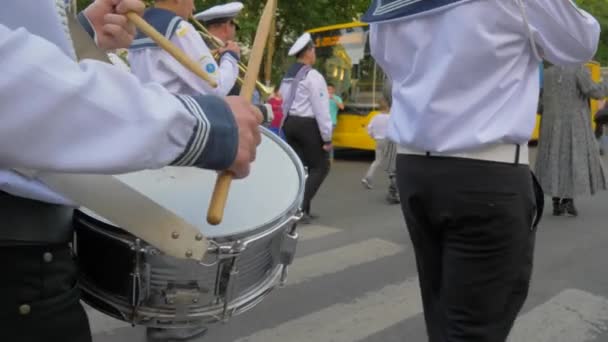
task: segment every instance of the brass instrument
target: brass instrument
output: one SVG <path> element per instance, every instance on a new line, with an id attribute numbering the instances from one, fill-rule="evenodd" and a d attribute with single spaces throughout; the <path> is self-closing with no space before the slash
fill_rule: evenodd
<path id="1" fill-rule="evenodd" d="M 219 59 L 219 55 L 217 51 L 213 51 L 225 46 L 225 44 L 218 38 L 209 33 L 209 31 L 197 20 L 192 17 L 191 19 L 199 30 L 198 31 L 201 36 L 212 45 L 212 51 L 216 60 Z M 272 94 L 273 88 L 265 86 L 263 83 L 258 80 L 256 83 L 256 89 L 259 91 L 262 98 L 268 98 Z M 238 65 L 241 76 L 237 77 L 237 83 L 242 86 L 243 82 L 243 78 L 247 71 L 247 67 L 242 62 L 238 62 Z"/>

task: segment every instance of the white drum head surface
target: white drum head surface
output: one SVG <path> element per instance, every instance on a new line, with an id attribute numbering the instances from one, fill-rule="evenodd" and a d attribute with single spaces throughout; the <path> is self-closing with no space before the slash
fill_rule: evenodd
<path id="1" fill-rule="evenodd" d="M 285 148 L 265 135 L 274 133 L 264 132 L 261 143 L 257 150 L 256 160 L 252 165 L 250 175 L 244 179 L 232 181 L 222 223 L 216 226 L 209 225 L 206 221 L 207 211 L 218 173 L 193 167 L 167 167 L 157 170 L 142 171 L 116 176 L 120 180 L 176 214 L 199 229 L 203 234 L 209 237 L 229 236 L 243 233 L 268 224 L 280 217 L 293 207 L 302 189 L 300 189 L 302 176 Z"/>

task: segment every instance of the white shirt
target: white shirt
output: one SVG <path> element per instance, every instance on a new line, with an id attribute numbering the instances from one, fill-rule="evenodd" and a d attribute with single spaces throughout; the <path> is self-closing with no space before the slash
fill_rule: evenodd
<path id="1" fill-rule="evenodd" d="M 331 142 L 333 125 L 331 119 L 329 101 L 329 96 L 327 88 L 327 84 L 323 76 L 316 69 L 311 69 L 306 76 L 298 85 L 294 100 L 289 111 L 289 115 L 292 116 L 315 118 L 323 141 L 327 142 Z M 285 100 L 291 92 L 291 84 L 282 82 L 279 91 Z"/>
<path id="2" fill-rule="evenodd" d="M 219 85 L 213 89 L 209 84 L 183 66 L 167 52 L 159 48 L 129 49 L 128 59 L 132 72 L 144 82 L 158 82 L 174 93 L 193 95 L 200 94 L 212 94 L 220 96 L 226 96 L 234 86 L 239 74 L 238 60 L 226 52 L 221 58 L 219 67 L 206 44 L 192 25 L 183 19 L 170 41 L 184 52 L 189 57 L 200 64 L 203 70 L 211 76 Z"/>
<path id="3" fill-rule="evenodd" d="M 368 132 L 371 137 L 376 140 L 381 140 L 386 139 L 387 133 L 388 124 L 390 119 L 390 115 L 385 113 L 381 113 L 374 116 L 370 122 L 368 126 Z"/>
<path id="4" fill-rule="evenodd" d="M 191 113 L 183 103 L 158 84 L 142 85 L 137 78 L 112 65 L 90 60 L 77 63 L 73 60 L 73 48 L 57 13 L 54 0 L 34 1 L 12 1 L 4 3 L 0 16 L 0 111 L 0 189 L 15 195 L 60 204 L 73 204 L 70 200 L 50 189 L 38 180 L 23 177 L 9 169 L 20 168 L 65 172 L 86 172 L 114 174 L 144 169 L 155 169 L 169 164 L 188 151 L 190 139 L 198 132 L 204 136 L 209 134 L 207 125 Z M 202 145 L 195 148 L 201 151 Z"/>
<path id="5" fill-rule="evenodd" d="M 520 8 L 515 0 L 477 0 L 463 3 L 448 9 L 412 18 L 371 25 L 370 32 L 371 51 L 375 59 L 393 81 L 393 101 L 388 138 L 407 148 L 435 152 L 462 152 L 495 143 L 527 144 L 535 125 L 539 89 L 538 60 L 534 55 Z M 531 31 L 541 54 L 553 64 L 578 64 L 590 60 L 596 51 L 600 30 L 598 22 L 588 14 L 579 10 L 568 0 L 522 0 L 526 9 Z"/>

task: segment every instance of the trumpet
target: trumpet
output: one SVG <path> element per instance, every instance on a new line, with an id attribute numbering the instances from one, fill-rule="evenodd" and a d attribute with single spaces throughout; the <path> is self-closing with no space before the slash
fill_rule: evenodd
<path id="1" fill-rule="evenodd" d="M 209 41 L 212 46 L 212 51 L 214 58 L 219 59 L 219 54 L 217 50 L 225 45 L 223 41 L 209 33 L 209 31 L 199 22 L 195 18 L 191 17 L 191 19 L 198 28 L 199 33 L 205 40 Z M 256 83 L 256 89 L 259 91 L 262 98 L 268 98 L 272 93 L 272 87 L 268 87 L 258 80 Z M 242 62 L 238 62 L 240 74 L 244 75 L 247 71 L 247 67 Z M 244 76 L 239 76 L 237 79 L 237 84 L 242 85 Z"/>

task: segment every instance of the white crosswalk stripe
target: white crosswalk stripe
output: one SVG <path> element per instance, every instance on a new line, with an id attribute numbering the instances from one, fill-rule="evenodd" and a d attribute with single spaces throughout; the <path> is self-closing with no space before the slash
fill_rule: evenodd
<path id="1" fill-rule="evenodd" d="M 352 342 L 361 340 L 387 328 L 401 321 L 419 314 L 422 308 L 417 277 L 399 284 L 387 286 L 379 290 L 372 291 L 362 297 L 355 299 L 352 303 L 340 304 L 335 304 L 324 309 L 285 323 L 273 328 L 259 331 L 250 336 L 236 340 L 238 342 L 272 342 L 295 341 L 302 342 L 309 341 L 322 342 L 326 341 L 337 342 Z"/>
<path id="2" fill-rule="evenodd" d="M 287 280 L 287 285 L 293 285 L 326 275 L 342 271 L 348 268 L 366 263 L 375 261 L 384 257 L 395 255 L 403 251 L 405 247 L 380 239 L 370 239 L 361 242 L 314 254 L 300 258 L 296 258 L 293 264 L 290 268 L 292 270 Z"/>
<path id="3" fill-rule="evenodd" d="M 599 333 L 608 331 L 608 299 L 575 289 L 566 289 L 545 303 L 518 317 L 508 342 L 579 342 L 594 341 Z"/>
<path id="4" fill-rule="evenodd" d="M 299 235 L 299 240 L 304 241 L 316 239 L 324 237 L 340 232 L 341 230 L 336 228 L 327 226 L 319 225 L 305 225 L 303 226 L 299 226 L 297 231 Z"/>
<path id="5" fill-rule="evenodd" d="M 127 327 L 131 325 L 123 321 L 118 320 L 110 316 L 104 314 L 91 307 L 84 303 L 83 305 L 89 318 L 91 331 L 93 335 L 101 333 L 107 333 L 113 331 L 117 329 Z"/>

